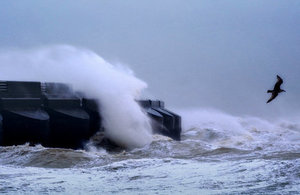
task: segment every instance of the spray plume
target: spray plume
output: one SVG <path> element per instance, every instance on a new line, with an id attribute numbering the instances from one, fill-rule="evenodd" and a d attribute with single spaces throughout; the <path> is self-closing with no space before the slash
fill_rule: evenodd
<path id="1" fill-rule="evenodd" d="M 74 90 L 83 92 L 88 98 L 96 98 L 101 106 L 100 110 L 103 120 L 103 125 L 106 131 L 106 136 L 119 145 L 129 148 L 141 147 L 150 143 L 152 139 L 151 130 L 148 119 L 134 100 L 139 97 L 140 92 L 147 87 L 146 83 L 135 77 L 130 70 L 119 65 L 115 66 L 109 63 L 93 52 L 85 49 L 81 49 L 70 46 L 62 45 L 28 50 L 19 50 L 0 52 L 0 64 L 1 68 L 0 75 L 0 80 L 30 81 L 61 82 L 71 84 Z"/>

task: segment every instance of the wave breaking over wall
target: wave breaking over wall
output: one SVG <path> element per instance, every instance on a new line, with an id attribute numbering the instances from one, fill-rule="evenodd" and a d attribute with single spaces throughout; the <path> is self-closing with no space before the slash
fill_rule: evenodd
<path id="1" fill-rule="evenodd" d="M 107 62 L 95 53 L 91 51 L 66 45 L 59 45 L 55 46 L 27 50 L 13 50 L 0 52 L 0 63 L 1 67 L 0 76 L 0 80 L 31 81 L 56 82 L 70 83 L 74 90 L 83 92 L 88 98 L 95 98 L 99 100 L 100 108 L 107 137 L 118 144 L 128 148 L 141 147 L 152 142 L 151 127 L 148 118 L 141 110 L 135 100 L 139 97 L 141 91 L 147 87 L 146 83 L 135 77 L 130 69 L 124 66 L 115 66 Z"/>

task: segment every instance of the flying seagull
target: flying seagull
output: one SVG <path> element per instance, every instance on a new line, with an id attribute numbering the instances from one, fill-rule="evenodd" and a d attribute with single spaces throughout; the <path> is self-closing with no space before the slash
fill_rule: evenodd
<path id="1" fill-rule="evenodd" d="M 277 97 L 279 93 L 284 92 L 286 91 L 281 89 L 280 88 L 280 87 L 283 82 L 282 78 L 281 77 L 277 75 L 277 81 L 275 85 L 273 90 L 268 90 L 267 93 L 272 93 L 272 95 L 268 101 L 266 102 L 268 103 L 270 102 Z"/>

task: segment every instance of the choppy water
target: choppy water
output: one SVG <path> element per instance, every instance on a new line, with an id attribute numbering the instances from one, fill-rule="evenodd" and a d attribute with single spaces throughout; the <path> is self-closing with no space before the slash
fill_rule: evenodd
<path id="1" fill-rule="evenodd" d="M 235 117 L 217 112 L 194 111 L 181 113 L 184 118 L 184 130 L 182 136 L 182 141 L 178 142 L 162 136 L 154 135 L 154 142 L 142 148 L 129 151 L 123 150 L 107 151 L 90 143 L 85 150 L 77 150 L 46 148 L 40 145 L 32 147 L 28 145 L 0 147 L 0 193 L 17 194 L 47 193 L 84 194 L 189 194 L 300 194 L 300 123 L 295 120 L 282 120 L 275 122 L 271 122 L 257 118 L 249 117 Z"/>

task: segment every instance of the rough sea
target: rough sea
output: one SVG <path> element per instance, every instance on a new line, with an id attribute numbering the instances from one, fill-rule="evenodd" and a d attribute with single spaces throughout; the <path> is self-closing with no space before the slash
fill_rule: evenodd
<path id="1" fill-rule="evenodd" d="M 9 194 L 154 194 L 300 194 L 300 123 L 287 120 L 277 120 L 276 122 L 254 117 L 238 117 L 215 111 L 194 110 L 178 112 L 182 115 L 184 124 L 181 141 L 174 141 L 164 136 L 154 135 L 152 143 L 140 148 L 130 150 L 101 148 L 92 140 L 87 144 L 85 149 L 79 150 L 52 148 L 46 148 L 40 145 L 32 146 L 28 144 L 16 146 L 0 147 L 0 193 Z"/>
<path id="2" fill-rule="evenodd" d="M 133 71 L 123 66 L 115 66 L 109 63 L 92 51 L 63 45 L 29 50 L 14 50 L 0 53 L 1 70 L 0 75 L 1 80 L 9 80 L 59 82 L 71 84 L 75 90 L 83 92 L 89 97 L 100 99 L 101 111 L 107 136 L 114 141 L 130 147 L 132 149 L 112 148 L 105 148 L 98 146 L 97 136 L 90 140 L 82 150 L 78 150 L 54 148 L 46 148 L 41 145 L 31 146 L 27 144 L 15 146 L 0 147 L 0 193 L 9 194 L 300 194 L 300 117 L 295 117 L 287 119 L 273 118 L 266 119 L 258 117 L 244 116 L 235 116 L 218 111 L 201 108 L 190 110 L 170 109 L 182 116 L 183 125 L 181 141 L 175 141 L 160 135 L 151 135 L 147 124 L 147 117 L 142 113 L 135 100 L 139 98 L 140 92 L 147 87 L 146 83 L 134 76 Z"/>

